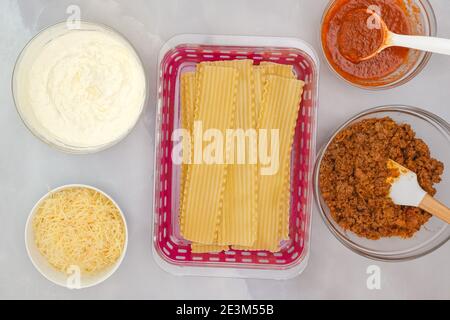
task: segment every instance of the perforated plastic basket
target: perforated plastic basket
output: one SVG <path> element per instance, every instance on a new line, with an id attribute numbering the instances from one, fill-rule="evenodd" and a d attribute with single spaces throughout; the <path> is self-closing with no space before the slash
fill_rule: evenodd
<path id="1" fill-rule="evenodd" d="M 173 38 L 164 45 L 160 53 L 159 66 L 158 100 L 156 126 L 155 176 L 154 190 L 155 194 L 153 232 L 153 254 L 157 262 L 164 270 L 177 275 L 217 276 L 228 277 L 275 279 L 284 279 L 293 277 L 301 273 L 307 265 L 309 253 L 312 200 L 312 173 L 314 165 L 319 66 L 317 57 L 313 49 L 303 41 L 290 38 L 197 35 L 181 35 Z M 280 252 L 274 253 L 263 251 L 249 252 L 236 250 L 214 254 L 195 254 L 191 252 L 190 243 L 180 236 L 178 220 L 181 166 L 173 164 L 171 156 L 174 144 L 171 138 L 172 132 L 180 126 L 180 92 L 179 85 L 181 73 L 195 69 L 196 64 L 203 61 L 230 60 L 236 59 L 253 59 L 256 64 L 266 61 L 292 65 L 298 78 L 306 82 L 296 131 L 292 155 L 290 225 L 290 240 L 283 243 Z"/>

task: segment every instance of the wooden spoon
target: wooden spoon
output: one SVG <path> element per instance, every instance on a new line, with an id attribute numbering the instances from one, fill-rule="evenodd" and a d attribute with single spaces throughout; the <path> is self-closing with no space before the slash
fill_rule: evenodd
<path id="1" fill-rule="evenodd" d="M 387 181 L 391 186 L 390 193 L 389 195 L 393 202 L 398 205 L 418 207 L 437 217 L 450 224 L 450 209 L 425 192 L 420 186 L 417 179 L 417 175 L 415 173 L 392 160 L 389 160 L 387 166 L 390 169 L 396 169 L 400 172 L 398 177 L 389 177 Z"/>
<path id="2" fill-rule="evenodd" d="M 442 54 L 450 55 L 450 39 L 422 36 L 401 35 L 390 31 L 382 18 L 375 12 L 363 10 L 365 12 L 365 16 L 359 11 L 363 9 L 359 9 L 352 14 L 359 14 L 359 17 L 362 17 L 363 21 L 352 21 L 355 25 L 350 25 L 340 29 L 348 31 L 350 27 L 359 28 L 363 25 L 366 29 L 363 33 L 365 36 L 370 35 L 377 38 L 377 42 L 374 46 L 372 41 L 370 48 L 365 47 L 361 53 L 360 51 L 361 47 L 352 47 L 352 44 L 357 44 L 357 42 L 349 43 L 350 47 L 345 48 L 345 47 L 340 48 L 341 53 L 349 60 L 356 63 L 364 61 L 372 58 L 387 48 L 395 46 L 403 47 Z M 373 17 L 381 29 L 369 29 L 367 17 Z M 372 31 L 372 34 L 367 33 Z"/>

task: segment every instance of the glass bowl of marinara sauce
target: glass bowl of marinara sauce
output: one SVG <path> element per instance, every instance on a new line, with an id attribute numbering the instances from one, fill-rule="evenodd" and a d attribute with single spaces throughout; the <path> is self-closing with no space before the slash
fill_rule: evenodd
<path id="1" fill-rule="evenodd" d="M 361 44 L 361 51 L 367 50 L 371 43 L 371 37 L 357 29 L 340 28 L 345 24 L 352 23 L 353 12 L 363 10 L 367 11 L 368 17 L 367 23 L 374 23 L 370 15 L 374 12 L 382 18 L 391 31 L 401 34 L 435 36 L 437 27 L 434 12 L 428 0 L 332 0 L 328 5 L 322 19 L 321 39 L 323 52 L 330 67 L 340 78 L 355 86 L 366 89 L 376 90 L 393 88 L 402 85 L 415 77 L 426 65 L 431 57 L 431 53 L 404 48 L 396 47 L 387 48 L 372 58 L 356 63 L 348 59 L 341 53 L 346 41 L 356 41 Z M 377 32 L 375 25 L 373 32 Z"/>

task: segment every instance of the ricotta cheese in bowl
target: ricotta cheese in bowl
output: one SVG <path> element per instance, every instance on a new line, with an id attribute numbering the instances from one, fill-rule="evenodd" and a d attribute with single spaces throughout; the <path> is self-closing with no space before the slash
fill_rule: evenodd
<path id="1" fill-rule="evenodd" d="M 146 95 L 146 81 L 145 74 L 141 61 L 132 46 L 120 35 L 106 27 L 82 21 L 80 29 L 69 30 L 64 22 L 40 32 L 27 46 L 19 57 L 13 77 L 13 92 L 18 111 L 25 123 L 33 133 L 46 142 L 65 151 L 84 153 L 99 151 L 116 143 L 125 137 L 135 125 L 144 107 Z"/>

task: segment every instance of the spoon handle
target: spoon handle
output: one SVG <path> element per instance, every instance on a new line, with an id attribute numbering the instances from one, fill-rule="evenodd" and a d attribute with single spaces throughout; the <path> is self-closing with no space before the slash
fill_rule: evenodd
<path id="1" fill-rule="evenodd" d="M 450 224 L 450 209 L 429 195 L 427 194 L 419 205 L 420 208 Z"/>
<path id="2" fill-rule="evenodd" d="M 435 37 L 419 36 L 399 35 L 401 34 L 390 33 L 390 37 L 389 42 L 390 46 L 397 46 L 410 48 L 425 51 L 442 54 L 450 55 L 450 39 L 439 38 Z"/>

